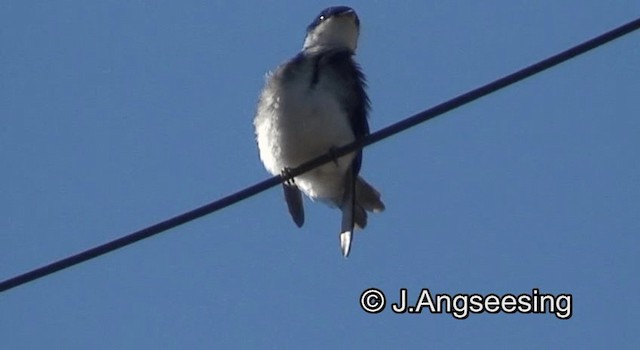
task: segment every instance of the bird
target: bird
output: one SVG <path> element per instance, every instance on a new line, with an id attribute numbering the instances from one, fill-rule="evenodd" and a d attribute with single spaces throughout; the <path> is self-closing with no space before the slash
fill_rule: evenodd
<path id="1" fill-rule="evenodd" d="M 298 54 L 266 75 L 264 87 L 259 95 L 254 124 L 260 159 L 267 171 L 273 175 L 286 176 L 288 171 L 312 159 L 367 136 L 370 132 L 367 118 L 370 107 L 364 74 L 354 58 L 360 32 L 360 21 L 355 11 L 348 6 L 334 6 L 322 10 L 308 26 L 302 49 Z M 284 197 L 290 214 L 295 224 L 300 228 L 305 222 L 302 192 L 313 201 L 320 201 L 341 209 L 342 217 L 339 238 L 342 255 L 346 258 L 350 253 L 355 228 L 363 229 L 367 224 L 367 212 L 382 212 L 385 208 L 380 193 L 359 175 L 363 158 L 362 149 L 343 156 L 283 183 Z"/>

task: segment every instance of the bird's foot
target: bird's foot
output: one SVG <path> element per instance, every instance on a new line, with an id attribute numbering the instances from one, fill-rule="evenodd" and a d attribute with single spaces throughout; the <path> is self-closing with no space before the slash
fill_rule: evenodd
<path id="1" fill-rule="evenodd" d="M 286 179 L 284 182 L 285 185 L 291 186 L 295 186 L 295 178 L 291 176 L 291 168 L 287 167 L 286 167 L 282 169 L 281 174 L 280 176 L 284 179 Z"/>
<path id="2" fill-rule="evenodd" d="M 333 163 L 337 166 L 339 165 L 338 161 L 337 152 L 336 152 L 338 148 L 335 146 L 331 146 L 328 151 L 328 153 L 331 157 L 333 161 Z"/>

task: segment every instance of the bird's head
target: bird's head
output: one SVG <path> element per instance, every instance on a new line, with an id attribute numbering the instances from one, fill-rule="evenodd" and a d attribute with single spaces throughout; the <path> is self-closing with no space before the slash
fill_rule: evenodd
<path id="1" fill-rule="evenodd" d="M 315 50 L 325 48 L 346 48 L 354 52 L 356 50 L 360 24 L 359 19 L 356 13 L 352 8 L 344 6 L 328 7 L 320 13 L 308 27 L 306 37 L 304 43 L 303 50 Z"/>

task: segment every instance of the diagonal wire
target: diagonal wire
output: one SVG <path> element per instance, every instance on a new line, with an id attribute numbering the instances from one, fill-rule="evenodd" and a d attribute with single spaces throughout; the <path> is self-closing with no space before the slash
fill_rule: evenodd
<path id="1" fill-rule="evenodd" d="M 350 144 L 344 146 L 311 160 L 288 172 L 287 176 L 275 176 L 213 202 L 114 240 L 16 276 L 0 282 L 0 292 L 5 291 L 124 247 L 227 207 L 264 191 L 294 177 L 302 174 L 334 159 L 387 138 L 433 118 L 541 72 L 627 34 L 640 28 L 640 17 L 603 34 L 534 64 L 482 86 L 380 130 Z"/>

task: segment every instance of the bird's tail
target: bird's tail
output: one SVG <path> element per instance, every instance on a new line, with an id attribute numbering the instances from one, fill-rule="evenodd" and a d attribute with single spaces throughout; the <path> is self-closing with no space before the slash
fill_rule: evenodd
<path id="1" fill-rule="evenodd" d="M 348 174 L 345 186 L 345 191 L 342 202 L 341 208 L 342 212 L 342 219 L 340 239 L 342 253 L 344 257 L 348 257 L 352 245 L 354 226 L 362 229 L 366 227 L 367 223 L 367 211 L 372 212 L 379 212 L 384 211 L 385 207 L 380 198 L 380 193 L 371 186 L 361 177 Z"/>

